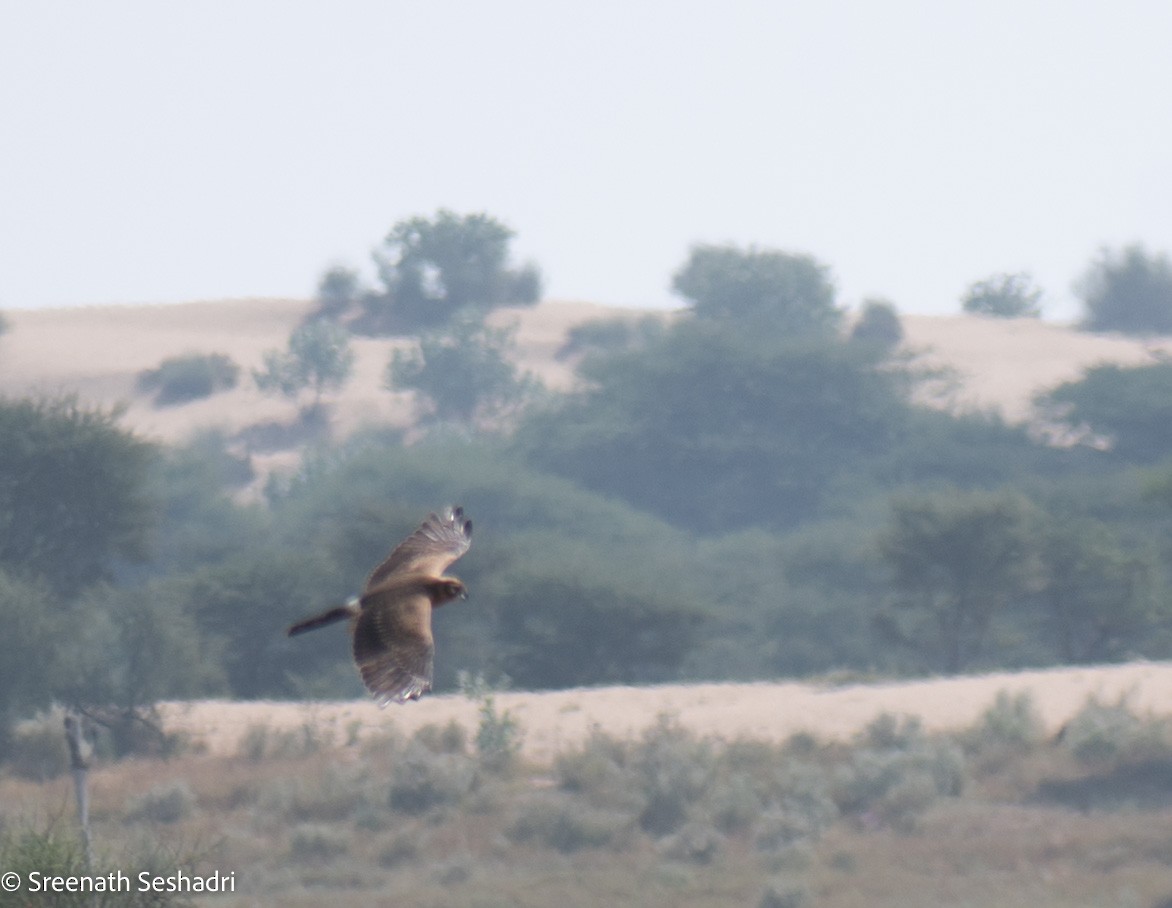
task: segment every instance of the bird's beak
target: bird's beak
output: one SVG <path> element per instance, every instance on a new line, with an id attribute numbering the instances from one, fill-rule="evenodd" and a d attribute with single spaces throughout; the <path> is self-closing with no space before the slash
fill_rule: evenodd
<path id="1" fill-rule="evenodd" d="M 468 600 L 468 592 L 466 588 L 461 591 L 459 599 L 464 600 Z"/>

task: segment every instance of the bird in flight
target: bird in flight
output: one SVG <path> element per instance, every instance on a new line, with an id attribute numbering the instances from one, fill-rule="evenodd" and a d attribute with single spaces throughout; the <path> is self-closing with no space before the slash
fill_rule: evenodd
<path id="1" fill-rule="evenodd" d="M 402 541 L 370 574 L 362 594 L 321 614 L 296 623 L 287 630 L 290 637 L 349 618 L 353 655 L 363 682 L 381 707 L 418 698 L 432 687 L 434 644 L 431 626 L 431 610 L 455 599 L 467 599 L 467 589 L 461 580 L 442 573 L 469 549 L 472 526 L 460 507 L 448 507 L 439 515 L 432 513 L 412 534 Z"/>

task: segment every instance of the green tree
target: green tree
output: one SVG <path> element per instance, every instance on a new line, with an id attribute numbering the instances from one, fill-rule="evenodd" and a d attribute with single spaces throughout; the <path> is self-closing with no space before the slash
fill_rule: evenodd
<path id="1" fill-rule="evenodd" d="M 850 336 L 852 340 L 875 345 L 884 350 L 891 350 L 903 340 L 904 331 L 895 307 L 889 301 L 880 299 L 870 299 L 865 301 L 859 317 L 851 330 Z"/>
<path id="2" fill-rule="evenodd" d="M 541 276 L 534 265 L 509 268 L 510 246 L 515 232 L 484 212 L 462 216 L 442 208 L 433 218 L 415 217 L 397 223 L 374 255 L 383 289 L 381 294 L 367 294 L 363 299 L 365 311 L 356 324 L 369 333 L 412 333 L 443 325 L 462 308 L 471 308 L 483 313 L 500 306 L 531 305 L 540 298 Z"/>
<path id="3" fill-rule="evenodd" d="M 1172 448 L 1172 361 L 1159 361 L 1149 365 L 1134 367 L 1105 364 L 1089 368 L 1081 380 L 1065 383 L 1038 398 L 1041 408 L 1076 431 L 1087 428 L 1107 441 L 1114 455 L 1129 462 L 1148 463 L 1167 457 Z"/>
<path id="4" fill-rule="evenodd" d="M 93 586 L 68 608 L 56 645 L 60 662 L 50 687 L 54 698 L 97 719 L 110 731 L 116 755 L 135 753 L 145 745 L 158 749 L 165 738 L 154 707 L 161 699 L 197 696 L 223 691 L 218 655 L 208 650 L 179 584 L 171 577 L 136 587 Z"/>
<path id="5" fill-rule="evenodd" d="M 472 310 L 464 310 L 446 328 L 423 332 L 417 348 L 395 350 L 387 369 L 385 382 L 389 390 L 416 390 L 424 403 L 426 420 L 441 423 L 458 423 L 467 425 L 498 418 L 517 408 L 538 391 L 539 384 L 531 374 L 519 374 L 513 361 L 516 327 L 490 327 Z"/>
<path id="6" fill-rule="evenodd" d="M 290 334 L 286 351 L 270 350 L 264 354 L 264 370 L 254 370 L 253 376 L 258 388 L 265 393 L 278 393 L 296 400 L 304 389 L 309 389 L 313 396 L 309 409 L 318 410 L 326 391 L 340 388 L 348 379 L 353 369 L 354 355 L 346 330 L 324 318 L 300 326 Z"/>
<path id="7" fill-rule="evenodd" d="M 108 574 L 116 559 L 139 559 L 146 554 L 146 536 L 152 517 L 145 479 L 156 452 L 153 446 L 117 426 L 118 412 L 84 408 L 73 399 L 52 400 L 0 400 L 0 568 L 25 576 L 44 578 L 56 592 L 69 593 Z"/>
<path id="8" fill-rule="evenodd" d="M 972 314 L 1002 318 L 1040 317 L 1042 292 L 1034 283 L 1033 278 L 1026 272 L 1007 274 L 998 274 L 971 284 L 961 299 L 963 312 Z"/>
<path id="9" fill-rule="evenodd" d="M 316 306 L 309 320 L 324 318 L 336 320 L 349 313 L 361 299 L 364 292 L 359 275 L 354 270 L 338 266 L 330 269 L 325 272 L 319 282 L 315 298 Z"/>
<path id="10" fill-rule="evenodd" d="M 994 617 L 1011 603 L 1025 596 L 1035 583 L 1037 567 L 1032 544 L 1035 518 L 1033 505 L 1014 493 L 964 492 L 953 490 L 894 501 L 890 525 L 880 538 L 880 550 L 892 573 L 895 595 L 882 620 L 882 628 L 895 639 L 919 648 L 929 663 L 950 674 L 963 670 L 982 654 Z"/>
<path id="11" fill-rule="evenodd" d="M 1096 520 L 1052 519 L 1039 539 L 1045 580 L 1042 595 L 1052 636 L 1062 662 L 1077 663 L 1121 658 L 1152 634 L 1158 618 L 1154 593 L 1156 570 L 1154 555 L 1125 545 L 1116 532 Z"/>
<path id="12" fill-rule="evenodd" d="M 692 249 L 688 259 L 673 277 L 672 287 L 675 292 L 691 302 L 696 318 L 735 325 L 748 333 L 763 333 L 773 338 L 832 337 L 840 326 L 844 313 L 835 305 L 835 292 L 826 267 L 808 255 L 796 255 L 775 250 L 743 249 L 733 246 L 698 245 Z"/>
<path id="13" fill-rule="evenodd" d="M 323 641 L 310 648 L 287 638 L 282 631 L 296 620 L 344 598 L 348 591 L 337 589 L 336 567 L 325 557 L 292 549 L 255 546 L 217 565 L 205 567 L 178 581 L 175 593 L 181 611 L 192 616 L 209 652 L 214 652 L 230 693 L 240 698 L 289 697 L 304 693 L 297 676 L 314 673 L 332 660 L 353 679 L 352 689 L 357 691 L 357 675 L 351 671 L 348 647 L 344 633 Z"/>
<path id="14" fill-rule="evenodd" d="M 668 332 L 661 341 L 605 357 L 589 357 L 583 364 L 584 389 L 524 422 L 516 442 L 535 466 L 569 477 L 599 493 L 618 496 L 675 524 L 710 533 L 754 525 L 789 527 L 814 513 L 835 481 L 886 451 L 907 415 L 905 377 L 867 346 L 822 337 L 786 342 L 699 319 L 687 319 Z"/>
<path id="15" fill-rule="evenodd" d="M 1076 291 L 1084 303 L 1085 313 L 1082 328 L 1092 331 L 1117 331 L 1136 334 L 1172 334 L 1172 263 L 1165 254 L 1150 254 L 1140 245 L 1132 245 L 1116 252 L 1104 248 L 1076 285 Z"/>
<path id="16" fill-rule="evenodd" d="M 13 724 L 17 720 L 49 705 L 52 700 L 59 661 L 61 633 L 66 629 L 61 617 L 61 603 L 44 581 L 16 578 L 0 570 L 0 651 L 0 761 L 6 756 Z"/>
<path id="17" fill-rule="evenodd" d="M 708 567 L 697 562 L 684 534 L 655 518 L 617 501 L 590 494 L 565 480 L 538 473 L 504 451 L 498 440 L 475 439 L 462 444 L 424 440 L 407 448 L 380 434 L 354 440 L 338 457 L 313 469 L 274 504 L 275 525 L 288 528 L 283 545 L 298 553 L 310 551 L 339 565 L 332 575 L 342 580 L 334 596 L 345 596 L 385 554 L 388 543 L 413 530 L 421 516 L 447 500 L 462 504 L 476 526 L 472 550 L 453 568 L 471 590 L 468 602 L 436 610 L 433 621 L 437 651 L 435 688 L 453 690 L 458 669 L 495 678 L 506 674 L 516 685 L 531 688 L 619 681 L 629 683 L 677 679 L 689 651 L 699 640 L 712 596 Z M 335 647 L 325 662 L 295 663 L 298 678 L 331 664 L 351 686 L 354 675 L 344 633 L 331 641 L 315 641 L 310 655 L 296 637 L 290 655 L 305 660 L 322 658 L 322 648 Z M 278 683 L 279 672 L 267 671 L 268 684 Z M 326 596 L 313 607 L 319 610 L 332 599 Z M 231 603 L 222 612 L 233 615 Z"/>

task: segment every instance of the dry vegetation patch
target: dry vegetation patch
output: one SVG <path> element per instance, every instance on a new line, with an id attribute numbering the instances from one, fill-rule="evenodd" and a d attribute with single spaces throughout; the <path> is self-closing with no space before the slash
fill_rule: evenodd
<path id="1" fill-rule="evenodd" d="M 831 738 L 805 732 L 782 739 L 700 732 L 663 713 L 634 734 L 615 734 L 598 725 L 547 759 L 526 755 L 507 765 L 494 761 L 492 749 L 477 747 L 485 728 L 501 725 L 503 694 L 471 703 L 465 719 L 423 723 L 410 732 L 390 726 L 366 735 L 316 714 L 327 733 L 252 725 L 234 754 L 197 753 L 99 764 L 92 776 L 96 840 L 128 854 L 146 837 L 192 859 L 201 869 L 236 872 L 242 890 L 217 904 L 366 905 L 392 891 L 401 904 L 539 906 L 613 904 L 723 906 L 1026 906 L 1157 905 L 1172 892 L 1172 738 L 1167 721 L 1123 699 L 1086 698 L 1059 734 L 1046 730 L 1042 711 L 1029 695 L 995 692 L 971 723 L 947 732 L 931 730 L 921 718 L 883 711 L 848 736 Z M 37 782 L 8 774 L 0 776 L 0 830 L 20 829 L 32 804 L 59 827 L 72 819 L 68 779 Z M 1054 785 L 1116 783 L 1138 776 L 1163 797 L 1143 800 L 1105 799 L 1085 804 L 1055 795 Z M 1084 743 L 1105 733 L 1119 743 L 1109 751 Z M 1161 783 L 1144 769 L 1155 761 L 1165 768 Z M 590 697 L 577 690 L 576 701 L 585 710 Z"/>

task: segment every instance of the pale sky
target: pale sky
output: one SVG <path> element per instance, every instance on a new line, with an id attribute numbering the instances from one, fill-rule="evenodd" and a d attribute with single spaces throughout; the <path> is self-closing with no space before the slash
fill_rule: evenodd
<path id="1" fill-rule="evenodd" d="M 1172 252 L 1172 9 L 1166 0 L 973 0 L 627 2 L 322 0 L 102 0 L 0 0 L 0 309 L 261 296 L 310 296 L 323 270 L 337 263 L 369 270 L 369 253 L 397 220 L 446 208 L 488 212 L 517 231 L 516 252 L 543 268 L 547 297 L 629 305 L 671 305 L 670 279 L 695 242 L 732 242 L 810 253 L 831 267 L 843 304 L 882 295 L 906 312 L 952 314 L 966 285 L 996 272 L 1030 270 L 1046 292 L 1047 316 L 1066 320 L 1079 312 L 1070 285 L 1102 247 L 1142 242 L 1152 251 Z"/>

